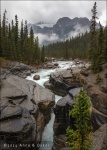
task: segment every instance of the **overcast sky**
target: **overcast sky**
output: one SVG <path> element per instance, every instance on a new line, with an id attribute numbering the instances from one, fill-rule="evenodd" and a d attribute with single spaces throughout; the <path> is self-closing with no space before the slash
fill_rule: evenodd
<path id="1" fill-rule="evenodd" d="M 56 23 L 57 20 L 62 17 L 70 17 L 71 19 L 75 17 L 86 17 L 90 19 L 91 19 L 91 10 L 93 6 L 94 2 L 94 1 L 56 1 L 35 1 L 4 1 L 2 0 L 1 3 L 1 13 L 3 13 L 5 9 L 7 10 L 7 14 L 9 21 L 13 19 L 16 14 L 18 15 L 19 21 L 23 19 L 28 21 L 28 23 L 36 23 L 42 21 L 48 23 Z M 99 18 L 98 22 L 99 20 L 105 27 L 106 23 L 106 0 L 102 1 L 104 0 L 99 1 L 97 0 L 97 10 L 98 14 L 97 15 Z"/>

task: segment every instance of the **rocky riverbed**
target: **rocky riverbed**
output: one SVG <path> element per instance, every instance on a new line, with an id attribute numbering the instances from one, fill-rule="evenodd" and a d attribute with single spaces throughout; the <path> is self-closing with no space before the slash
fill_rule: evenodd
<path id="1" fill-rule="evenodd" d="M 4 147 L 4 144 L 19 143 L 30 144 L 30 146 L 24 147 L 26 149 L 38 149 L 37 144 L 41 142 L 42 138 L 46 140 L 47 139 L 42 137 L 47 134 L 51 124 L 51 130 L 54 130 L 54 136 L 52 131 L 48 133 L 53 135 L 53 150 L 69 150 L 66 144 L 66 138 L 65 133 L 68 125 L 73 126 L 73 120 L 68 118 L 68 112 L 72 107 L 75 103 L 75 95 L 81 91 L 83 85 L 85 88 L 92 103 L 92 110 L 91 121 L 93 129 L 93 143 L 92 150 L 106 150 L 107 143 L 106 139 L 106 134 L 104 134 L 106 130 L 107 118 L 107 105 L 106 96 L 107 98 L 106 89 L 106 65 L 104 66 L 102 71 L 100 74 L 102 80 L 98 83 L 96 83 L 96 76 L 92 74 L 88 68 L 89 64 L 81 62 L 79 63 L 74 63 L 70 61 L 66 61 L 62 62 L 58 61 L 51 64 L 49 63 L 44 69 L 38 70 L 42 75 L 42 79 L 41 77 L 34 81 L 33 78 L 35 74 L 38 74 L 37 68 L 31 67 L 21 63 L 16 62 L 12 62 L 2 65 L 1 74 L 1 82 L 0 86 L 1 92 L 0 111 L 1 115 L 0 122 L 1 126 L 0 130 L 1 150 L 5 149 L 9 147 Z M 56 98 L 56 105 L 55 102 L 55 94 L 63 96 L 62 98 L 60 97 Z M 20 150 L 23 149 L 23 146 L 16 148 Z M 54 105 L 54 114 L 51 112 Z M 25 79 L 28 75 L 30 80 Z"/>

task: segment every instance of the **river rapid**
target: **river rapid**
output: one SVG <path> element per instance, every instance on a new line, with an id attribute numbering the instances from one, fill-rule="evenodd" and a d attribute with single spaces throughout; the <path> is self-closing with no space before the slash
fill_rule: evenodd
<path id="1" fill-rule="evenodd" d="M 74 67 L 75 67 L 74 63 L 71 61 L 57 61 L 59 62 L 54 62 L 59 64 L 58 67 L 59 68 L 51 69 L 43 69 L 37 70 L 39 71 L 30 75 L 32 76 L 29 76 L 25 79 L 31 80 L 37 83 L 43 87 L 45 88 L 44 85 L 45 82 L 49 80 L 49 75 L 52 73 L 58 72 L 59 71 L 64 70 L 71 67 L 71 66 Z M 49 143 L 47 142 L 51 143 L 48 148 L 45 149 L 46 150 L 50 150 L 52 149 L 53 137 L 54 132 L 53 131 L 53 126 L 55 118 L 55 116 L 52 110 L 51 114 L 51 118 L 49 122 L 45 127 L 42 135 L 42 142 L 46 142 Z M 55 102 L 56 104 L 58 100 L 62 98 L 61 96 L 55 95 Z M 33 80 L 33 77 L 36 75 L 40 75 L 40 80 Z M 41 147 L 39 150 L 44 150 L 44 148 Z M 53 61 L 52 63 L 54 63 Z"/>

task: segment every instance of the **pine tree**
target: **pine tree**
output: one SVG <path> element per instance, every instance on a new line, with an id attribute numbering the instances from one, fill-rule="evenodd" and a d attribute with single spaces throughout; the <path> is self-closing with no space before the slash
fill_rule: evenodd
<path id="1" fill-rule="evenodd" d="M 7 49 L 7 25 L 6 27 L 7 22 L 7 18 L 6 17 L 7 11 L 5 10 L 3 14 L 2 28 L 1 37 L 2 41 L 1 46 L 2 52 L 2 56 L 7 56 L 6 49 L 7 51 L 6 47 Z"/>
<path id="2" fill-rule="evenodd" d="M 74 109 L 70 110 L 69 115 L 73 117 L 75 120 L 75 129 L 71 129 L 69 126 L 66 131 L 67 133 L 66 132 L 67 139 L 67 143 L 70 148 L 70 150 L 90 150 L 91 144 L 91 140 L 90 136 L 91 134 L 90 117 L 90 110 L 91 104 L 87 95 L 85 91 L 81 91 L 79 95 L 76 96 L 76 103 L 73 108 Z"/>
<path id="3" fill-rule="evenodd" d="M 31 26 L 30 31 L 29 44 L 30 48 L 29 46 L 29 64 L 32 64 L 34 60 L 34 33 L 32 28 Z"/>
<path id="4" fill-rule="evenodd" d="M 16 14 L 15 17 L 15 25 L 14 32 L 15 44 L 16 58 L 16 60 L 20 60 L 20 48 L 19 41 L 19 37 L 18 24 L 18 18 Z"/>
<path id="5" fill-rule="evenodd" d="M 21 56 L 21 60 L 23 60 L 24 54 L 23 50 L 24 40 L 24 32 L 23 25 L 23 21 L 22 19 L 21 25 L 20 38 L 20 50 Z"/>
<path id="6" fill-rule="evenodd" d="M 8 58 L 11 59 L 13 54 L 12 51 L 12 47 L 11 40 L 12 36 L 11 38 L 12 34 L 11 36 L 12 32 L 11 34 L 11 27 L 9 22 L 8 33 L 8 50 L 9 48 L 8 54 Z"/>
<path id="7" fill-rule="evenodd" d="M 1 53 L 3 53 L 1 43 L 2 36 L 2 32 L 1 19 L 1 14 L 0 16 L 0 58 L 3 54 Z"/>
<path id="8" fill-rule="evenodd" d="M 14 21 L 12 19 L 11 26 L 12 24 L 11 31 L 11 40 L 10 38 L 11 42 L 12 50 L 11 49 L 12 53 L 12 57 L 11 55 L 12 59 L 12 60 L 16 60 L 16 53 L 15 40 L 15 30 Z"/>
<path id="9" fill-rule="evenodd" d="M 99 66 L 96 66 L 99 64 L 99 60 L 96 60 L 97 56 L 98 56 L 97 49 L 97 39 L 96 24 L 96 19 L 98 19 L 97 14 L 97 9 L 96 11 L 97 6 L 95 1 L 92 11 L 92 17 L 90 29 L 90 45 L 89 54 L 89 58 L 92 62 L 92 69 L 95 73 L 96 71 L 97 70 Z"/>
<path id="10" fill-rule="evenodd" d="M 23 48 L 23 53 L 22 51 L 23 54 L 22 61 L 26 63 L 28 63 L 29 49 L 28 35 L 27 21 L 25 21 L 24 28 L 24 33 L 23 37 L 24 35 Z"/>
<path id="11" fill-rule="evenodd" d="M 102 63 L 102 64 L 107 62 L 107 26 L 106 26 L 103 31 L 103 48 L 101 57 Z"/>
<path id="12" fill-rule="evenodd" d="M 35 40 L 35 46 L 34 57 L 36 61 L 35 63 L 38 64 L 40 61 L 40 54 L 39 41 L 38 37 L 36 37 Z"/>
<path id="13" fill-rule="evenodd" d="M 41 61 L 44 62 L 45 58 L 44 45 L 43 46 L 41 50 Z"/>

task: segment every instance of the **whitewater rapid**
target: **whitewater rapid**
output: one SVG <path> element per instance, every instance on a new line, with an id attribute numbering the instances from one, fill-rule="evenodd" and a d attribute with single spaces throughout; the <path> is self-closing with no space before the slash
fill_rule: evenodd
<path id="1" fill-rule="evenodd" d="M 37 83 L 43 87 L 45 88 L 44 85 L 45 82 L 49 80 L 49 75 L 52 73 L 58 72 L 59 71 L 64 70 L 71 67 L 72 65 L 72 67 L 75 66 L 72 61 L 57 61 L 59 62 L 54 62 L 59 64 L 58 67 L 59 68 L 51 69 L 41 69 L 37 71 L 39 72 L 31 74 L 31 76 L 29 76 L 25 79 L 31 80 Z M 52 149 L 53 139 L 53 134 L 54 134 L 53 130 L 53 126 L 55 118 L 55 116 L 52 110 L 51 117 L 51 118 L 49 122 L 45 127 L 42 135 L 42 142 L 48 142 L 46 143 L 50 142 L 51 143 L 49 147 L 47 148 L 46 149 L 46 150 L 50 150 Z M 55 95 L 55 102 L 56 104 L 58 100 L 62 98 L 61 96 Z M 40 80 L 33 80 L 33 77 L 36 75 L 40 75 Z M 39 150 L 44 150 L 44 148 L 40 148 Z"/>

